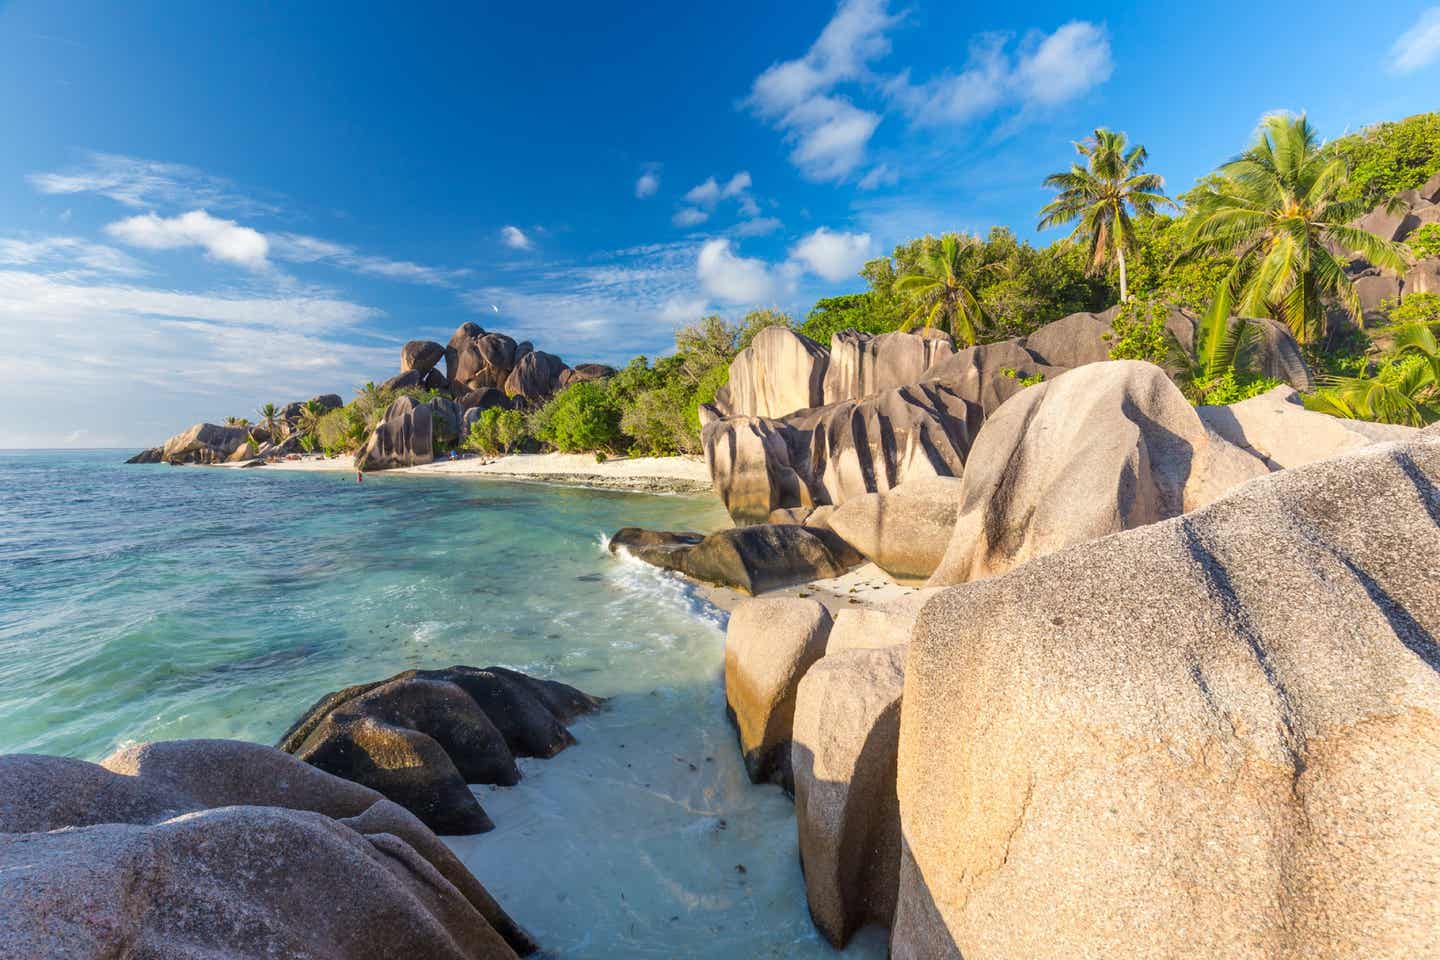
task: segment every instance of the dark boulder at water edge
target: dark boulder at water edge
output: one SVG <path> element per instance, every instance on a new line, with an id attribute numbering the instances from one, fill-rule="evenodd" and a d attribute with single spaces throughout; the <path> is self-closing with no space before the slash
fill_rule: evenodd
<path id="1" fill-rule="evenodd" d="M 396 957 L 447 960 L 509 960 L 535 951 L 535 945 L 442 841 L 411 814 L 369 788 L 334 777 L 268 746 L 226 740 L 182 740 L 130 746 L 95 764 L 59 756 L 0 755 L 0 955 L 31 960 L 119 957 L 195 960 L 312 957 L 383 960 Z"/>
<path id="2" fill-rule="evenodd" d="M 710 534 L 649 532 L 638 528 L 623 528 L 609 540 L 611 553 L 623 549 L 640 560 L 661 568 L 676 571 L 698 580 L 753 594 L 800 582 L 837 577 L 863 562 L 863 558 L 829 530 L 792 524 L 759 524 Z"/>
<path id="3" fill-rule="evenodd" d="M 599 707 L 602 701 L 569 686 L 497 667 L 482 669 L 458 666 L 443 670 L 405 672 L 383 681 L 353 686 L 326 695 L 314 704 L 283 737 L 277 747 L 327 772 L 370 787 L 414 813 L 432 829 L 446 834 L 473 834 L 494 828 L 467 784 L 513 785 L 521 779 L 515 757 L 551 757 L 575 742 L 564 724 Z"/>

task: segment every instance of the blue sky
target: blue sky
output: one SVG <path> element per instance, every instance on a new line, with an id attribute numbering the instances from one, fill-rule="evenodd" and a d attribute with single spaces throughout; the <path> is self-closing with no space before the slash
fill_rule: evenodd
<path id="1" fill-rule="evenodd" d="M 1009 226 L 1032 238 L 1042 176 L 1069 163 L 1072 142 L 1099 124 L 1124 130 L 1149 148 L 1153 167 L 1178 191 L 1240 149 L 1265 111 L 1306 109 L 1326 136 L 1440 106 L 1440 7 L 1424 2 L 1353 5 L 1218 2 L 1165 12 L 1138 3 L 966 5 L 925 2 L 658 4 L 221 4 L 0 2 L 0 439 L 0 446 L 130 446 L 160 441 L 190 423 L 384 378 L 397 369 L 399 344 L 416 336 L 443 340 L 466 319 L 528 339 L 574 363 L 665 351 L 677 325 L 710 311 L 735 316 L 758 304 L 803 313 L 817 297 L 862 289 L 854 273 L 863 260 L 919 233 Z"/>

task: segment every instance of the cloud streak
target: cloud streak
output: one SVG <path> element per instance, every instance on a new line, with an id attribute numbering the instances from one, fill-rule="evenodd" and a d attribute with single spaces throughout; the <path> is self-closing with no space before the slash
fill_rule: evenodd
<path id="1" fill-rule="evenodd" d="M 231 211 L 243 215 L 275 214 L 281 211 L 277 205 L 241 194 L 229 180 L 210 175 L 187 165 L 154 161 L 112 153 L 90 152 L 82 163 L 61 171 L 33 173 L 25 178 L 36 190 L 49 195 L 97 194 L 133 208 L 207 208 Z"/>
<path id="2" fill-rule="evenodd" d="M 170 250 L 199 247 L 215 260 L 243 267 L 250 270 L 268 269 L 269 241 L 260 231 L 240 225 L 234 221 L 216 218 L 201 208 L 172 218 L 162 218 L 153 213 L 133 217 L 110 224 L 105 228 L 107 234 L 127 244 L 151 250 Z"/>
<path id="3" fill-rule="evenodd" d="M 1424 11 L 1414 24 L 1396 40 L 1390 51 L 1391 56 L 1390 71 L 1397 74 L 1406 74 L 1418 71 L 1440 60 L 1440 6 L 1433 6 Z"/>

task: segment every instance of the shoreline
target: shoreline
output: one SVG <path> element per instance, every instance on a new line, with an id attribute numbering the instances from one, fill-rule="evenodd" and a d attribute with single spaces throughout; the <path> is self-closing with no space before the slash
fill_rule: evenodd
<path id="1" fill-rule="evenodd" d="M 662 495 L 699 495 L 712 493 L 712 481 L 703 459 L 682 456 L 670 457 L 618 458 L 597 462 L 592 455 L 550 453 L 546 454 L 512 454 L 492 459 L 473 456 L 455 460 L 443 460 L 421 465 L 378 471 L 383 474 L 493 478 L 501 480 Z M 355 473 L 353 462 L 349 457 L 331 458 L 309 455 L 297 460 L 281 460 L 251 468 L 242 463 L 215 465 L 226 469 L 262 469 L 293 472 Z"/>

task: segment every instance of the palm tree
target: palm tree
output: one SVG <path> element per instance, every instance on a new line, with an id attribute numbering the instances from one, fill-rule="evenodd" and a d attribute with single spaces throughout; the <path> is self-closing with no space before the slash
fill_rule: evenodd
<path id="1" fill-rule="evenodd" d="M 1364 323 L 1359 298 L 1335 250 L 1351 251 L 1377 266 L 1403 271 L 1405 259 L 1402 247 L 1349 224 L 1366 211 L 1363 201 L 1342 202 L 1339 197 L 1350 175 L 1343 159 L 1325 152 L 1305 115 L 1272 114 L 1264 118 L 1252 148 L 1223 166 L 1197 193 L 1184 220 L 1188 247 L 1183 255 L 1224 254 L 1237 258 L 1234 267 L 1220 283 L 1211 310 L 1229 315 L 1236 311 L 1245 316 L 1272 316 L 1286 324 L 1299 343 L 1310 343 L 1325 333 L 1324 298 L 1334 298 L 1359 323 Z"/>
<path id="2" fill-rule="evenodd" d="M 923 322 L 924 328 L 938 327 L 946 329 L 957 339 L 968 345 L 975 344 L 985 319 L 984 310 L 964 279 L 966 266 L 971 265 L 983 250 L 979 241 L 972 237 L 948 234 L 942 237 L 937 248 L 932 240 L 926 245 L 916 264 L 917 272 L 906 274 L 894 282 L 893 290 L 911 300 L 915 306 L 902 327 L 908 330 Z"/>
<path id="3" fill-rule="evenodd" d="M 1089 246 L 1090 272 L 1097 272 L 1114 258 L 1118 264 L 1122 303 L 1129 300 L 1126 249 L 1135 243 L 1132 215 L 1152 215 L 1160 205 L 1179 209 L 1163 192 L 1164 182 L 1161 176 L 1142 172 L 1148 156 L 1144 146 L 1128 147 L 1126 134 L 1097 127 L 1092 138 L 1074 145 L 1084 162 L 1073 164 L 1069 171 L 1048 176 L 1043 184 L 1060 192 L 1042 211 L 1037 230 L 1078 221 L 1071 235 L 1071 240 Z"/>
<path id="4" fill-rule="evenodd" d="M 1193 403 L 1202 404 L 1216 388 L 1221 386 L 1227 378 L 1253 371 L 1259 330 L 1256 322 L 1248 319 L 1231 319 L 1227 314 L 1210 311 L 1202 317 L 1196 328 L 1193 354 L 1184 347 L 1170 330 L 1165 331 L 1168 343 L 1167 367 L 1172 371 L 1172 376 L 1182 391 Z"/>
<path id="5" fill-rule="evenodd" d="M 276 435 L 276 429 L 279 423 L 279 411 L 274 403 L 266 403 L 258 411 L 260 419 L 258 425 L 266 431 L 272 442 L 278 442 Z"/>
<path id="6" fill-rule="evenodd" d="M 318 425 L 321 417 L 326 413 L 326 409 L 317 401 L 312 399 L 303 404 L 297 418 L 297 432 L 303 437 L 316 437 Z"/>
<path id="7" fill-rule="evenodd" d="M 1340 417 L 1421 427 L 1440 418 L 1440 343 L 1431 329 L 1422 323 L 1399 328 L 1391 355 L 1374 376 L 1328 378 L 1321 390 L 1306 399 L 1306 407 Z"/>

